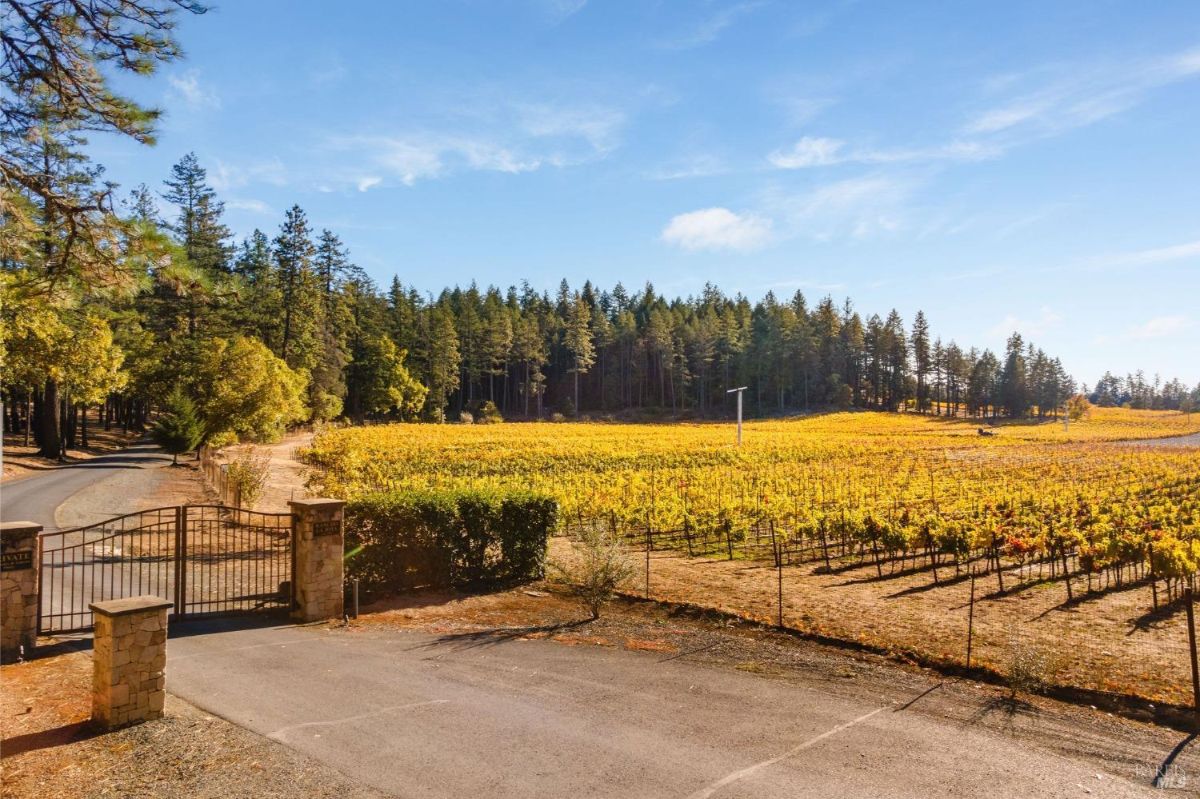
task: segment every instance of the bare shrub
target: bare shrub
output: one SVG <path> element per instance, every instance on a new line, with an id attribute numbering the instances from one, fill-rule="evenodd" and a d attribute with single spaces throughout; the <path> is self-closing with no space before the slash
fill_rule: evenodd
<path id="1" fill-rule="evenodd" d="M 1057 656 L 1045 647 L 1033 642 L 1014 639 L 1009 645 L 1006 673 L 1006 681 L 1013 697 L 1020 693 L 1039 693 L 1052 685 L 1061 669 L 1061 664 Z"/>
<path id="2" fill-rule="evenodd" d="M 237 490 L 241 507 L 250 508 L 262 497 L 269 474 L 270 455 L 253 447 L 249 447 L 240 451 L 228 465 L 227 473 L 229 481 Z"/>
<path id="3" fill-rule="evenodd" d="M 599 618 L 604 605 L 612 599 L 617 591 L 632 578 L 635 572 L 635 566 L 623 547 L 619 538 L 606 530 L 590 529 L 583 532 L 572 544 L 573 554 L 568 562 L 550 561 L 549 570 L 553 577 L 569 585 L 588 610 L 593 620 Z"/>
<path id="4" fill-rule="evenodd" d="M 474 416 L 468 411 L 460 411 L 459 418 L 459 422 L 463 424 L 473 424 L 475 421 Z"/>

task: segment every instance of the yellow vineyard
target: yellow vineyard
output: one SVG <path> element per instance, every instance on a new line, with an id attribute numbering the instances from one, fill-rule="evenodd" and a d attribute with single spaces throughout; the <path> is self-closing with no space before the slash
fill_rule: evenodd
<path id="1" fill-rule="evenodd" d="M 1154 446 L 1137 440 L 1184 436 L 1197 430 L 1182 413 L 1098 409 L 1066 430 L 1061 422 L 1004 424 L 981 437 L 977 422 L 903 414 L 842 413 L 746 424 L 744 446 L 736 447 L 731 423 L 632 425 L 614 424 L 390 425 L 325 431 L 304 454 L 324 492 L 347 497 L 388 488 L 517 487 L 551 493 L 560 503 L 563 528 L 600 523 L 630 534 L 647 529 L 674 534 L 680 546 L 753 554 L 748 542 L 762 543 L 768 532 L 772 546 L 814 557 L 869 552 L 874 558 L 928 555 L 960 561 L 984 556 L 993 561 L 1066 563 L 1088 575 L 1111 570 L 1117 580 L 1151 573 L 1170 582 L 1194 574 L 1200 555 L 1200 449 L 1194 446 Z"/>

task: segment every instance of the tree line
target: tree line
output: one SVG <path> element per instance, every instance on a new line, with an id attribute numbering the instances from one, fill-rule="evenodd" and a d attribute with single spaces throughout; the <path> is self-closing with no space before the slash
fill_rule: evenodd
<path id="1" fill-rule="evenodd" d="M 1158 374 L 1149 380 L 1141 369 L 1123 378 L 1116 377 L 1108 370 L 1089 392 L 1085 383 L 1082 390 L 1092 404 L 1107 407 L 1121 406 L 1141 410 L 1180 410 L 1189 413 L 1200 405 L 1200 383 L 1191 389 L 1177 377 L 1164 382 Z"/>
<path id="2" fill-rule="evenodd" d="M 641 288 L 560 285 L 554 293 L 529 286 L 448 288 L 432 296 L 396 278 L 381 288 L 357 265 L 336 233 L 316 225 L 295 205 L 271 234 L 258 230 L 236 244 L 224 218 L 224 206 L 195 155 L 187 154 L 156 187 L 139 186 L 117 201 L 117 187 L 85 153 L 88 132 L 111 131 L 151 144 L 158 112 L 114 94 L 100 63 L 144 75 L 180 56 L 174 33 L 178 13 L 205 10 L 188 0 L 107 0 L 83 5 L 62 0 L 15 1 L 5 23 L 0 166 L 0 289 L 0 350 L 6 430 L 31 436 L 49 458 L 87 437 L 88 409 L 98 409 L 102 425 L 144 429 L 154 408 L 186 405 L 198 417 L 201 439 L 212 444 L 272 438 L 294 423 L 379 418 L 440 421 L 475 414 L 530 418 L 641 413 L 710 417 L 728 411 L 728 390 L 746 385 L 751 413 L 855 407 L 983 417 L 1055 414 L 1078 388 L 1059 361 L 1014 333 L 1000 354 L 940 339 L 919 311 L 908 326 L 897 312 L 863 315 L 849 301 L 768 295 L 754 302 L 707 285 L 697 297 L 667 298 L 648 283 Z"/>

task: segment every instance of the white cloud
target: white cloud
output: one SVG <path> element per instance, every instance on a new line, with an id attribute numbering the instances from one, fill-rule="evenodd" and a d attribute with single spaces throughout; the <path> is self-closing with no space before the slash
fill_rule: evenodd
<path id="1" fill-rule="evenodd" d="M 558 24 L 582 10 L 587 4 L 587 0 L 537 0 L 536 5 L 554 24 Z"/>
<path id="2" fill-rule="evenodd" d="M 709 177 L 723 174 L 728 171 L 727 166 L 716 156 L 704 154 L 687 159 L 683 159 L 647 172 L 646 177 L 653 180 L 672 180 Z"/>
<path id="3" fill-rule="evenodd" d="M 427 130 L 391 135 L 351 135 L 330 137 L 326 144 L 333 150 L 346 153 L 358 163 L 343 163 L 339 175 L 327 179 L 332 183 L 353 186 L 362 191 L 363 176 L 376 177 L 381 170 L 408 186 L 464 169 L 515 174 L 537 170 L 544 166 L 564 167 L 604 157 L 620 144 L 620 133 L 625 121 L 624 113 L 607 107 L 582 105 L 514 104 L 503 113 L 483 113 L 481 131 L 442 132 Z"/>
<path id="4" fill-rule="evenodd" d="M 805 136 L 787 150 L 778 150 L 769 155 L 769 160 L 774 166 L 784 169 L 794 169 L 835 164 L 843 160 L 839 153 L 845 143 L 837 139 Z"/>
<path id="5" fill-rule="evenodd" d="M 1193 241 L 1176 245 L 1115 254 L 1093 258 L 1091 264 L 1095 266 L 1130 266 L 1149 265 L 1174 261 L 1200 258 L 1200 241 Z"/>
<path id="6" fill-rule="evenodd" d="M 201 84 L 198 74 L 195 70 L 189 70 L 181 74 L 168 76 L 168 82 L 172 89 L 171 95 L 180 100 L 190 108 L 194 110 L 209 108 L 215 109 L 220 107 L 220 99 L 214 90 Z"/>
<path id="7" fill-rule="evenodd" d="M 537 157 L 523 157 L 505 147 L 486 140 L 467 137 L 440 137 L 426 134 L 407 136 L 357 136 L 331 139 L 330 144 L 334 149 L 363 155 L 373 168 L 386 171 L 396 177 L 406 186 L 412 186 L 421 180 L 439 178 L 456 167 L 515 174 L 538 169 L 545 162 Z M 363 176 L 362 167 L 346 168 L 344 177 L 334 178 L 334 182 L 352 186 L 359 191 L 365 191 L 383 181 L 380 175 Z"/>
<path id="8" fill-rule="evenodd" d="M 1140 103 L 1150 91 L 1200 74 L 1200 48 L 1166 56 L 1116 64 L 1091 65 L 1071 64 L 1035 70 L 1029 75 L 1007 75 L 986 85 L 993 91 L 1017 90 L 1008 99 L 975 114 L 963 127 L 964 132 L 973 135 L 1048 135 L 1091 124 L 1127 110 Z M 1048 82 L 1042 78 L 1048 71 L 1054 76 Z M 1030 87 L 1031 79 L 1042 83 Z"/>
<path id="9" fill-rule="evenodd" d="M 700 20 L 689 29 L 659 42 L 660 47 L 671 50 L 681 50 L 702 46 L 715 41 L 724 30 L 730 26 L 740 17 L 758 6 L 758 2 L 742 2 L 725 7 L 713 14 Z"/>
<path id="10" fill-rule="evenodd" d="M 943 145 L 928 148 L 870 149 L 847 150 L 843 141 L 837 139 L 805 136 L 788 149 L 775 151 L 768 156 L 768 160 L 775 166 L 782 169 L 798 169 L 834 165 L 844 163 L 879 164 L 940 160 L 961 161 L 976 161 L 998 156 L 1003 151 L 999 146 L 975 141 L 953 141 Z"/>
<path id="11" fill-rule="evenodd" d="M 690 251 L 701 250 L 731 250 L 746 251 L 756 249 L 764 245 L 769 239 L 772 225 L 771 220 L 752 214 L 739 214 L 722 207 L 715 207 L 681 214 L 672 218 L 661 233 L 661 240 Z"/>
<path id="12" fill-rule="evenodd" d="M 776 191 L 768 193 L 764 203 L 771 216 L 782 221 L 788 234 L 806 236 L 822 242 L 841 236 L 861 238 L 894 232 L 907 226 L 908 202 L 914 187 L 911 181 L 882 175 L 870 175 L 821 185 L 807 192 L 795 194 Z"/>
<path id="13" fill-rule="evenodd" d="M 584 140 L 599 154 L 608 153 L 617 146 L 620 131 L 625 122 L 624 114 L 614 109 L 602 107 L 563 107 L 541 104 L 524 106 L 521 111 L 521 124 L 525 132 L 536 138 L 576 138 Z"/>
<path id="14" fill-rule="evenodd" d="M 231 209 L 242 210 L 259 214 L 270 214 L 274 211 L 266 203 L 260 200 L 247 198 L 231 198 L 225 201 L 226 206 Z"/>
<path id="15" fill-rule="evenodd" d="M 1025 318 L 1010 314 L 1003 319 L 988 331 L 990 336 L 1006 338 L 1013 332 L 1017 332 L 1028 338 L 1042 335 L 1063 322 L 1063 317 L 1049 306 L 1043 306 L 1036 318 Z"/>
<path id="16" fill-rule="evenodd" d="M 1152 318 L 1143 324 L 1131 327 L 1127 331 L 1130 336 L 1136 339 L 1150 339 L 1168 337 L 1183 333 L 1195 326 L 1194 320 L 1182 315 L 1169 315 Z"/>
<path id="17" fill-rule="evenodd" d="M 208 177 L 213 188 L 220 192 L 225 192 L 251 184 L 264 183 L 276 186 L 282 186 L 288 183 L 287 169 L 278 157 L 272 158 L 245 165 L 232 165 L 218 159 L 214 169 L 209 170 Z"/>

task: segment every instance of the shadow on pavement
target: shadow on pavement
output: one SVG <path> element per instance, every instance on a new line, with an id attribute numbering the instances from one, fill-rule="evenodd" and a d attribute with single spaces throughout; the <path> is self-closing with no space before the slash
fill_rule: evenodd
<path id="1" fill-rule="evenodd" d="M 462 650 L 487 646 L 492 646 L 533 635 L 546 635 L 590 624 L 590 618 L 576 621 L 534 626 L 495 628 L 477 631 L 441 635 L 431 642 L 413 647 L 413 651 L 446 647 L 456 650 Z"/>
<path id="2" fill-rule="evenodd" d="M 191 616 L 180 620 L 172 619 L 168 625 L 168 639 L 181 638 L 252 629 L 266 629 L 296 626 L 288 617 L 286 610 L 275 613 L 251 613 L 236 615 L 231 614 L 206 616 Z"/>

